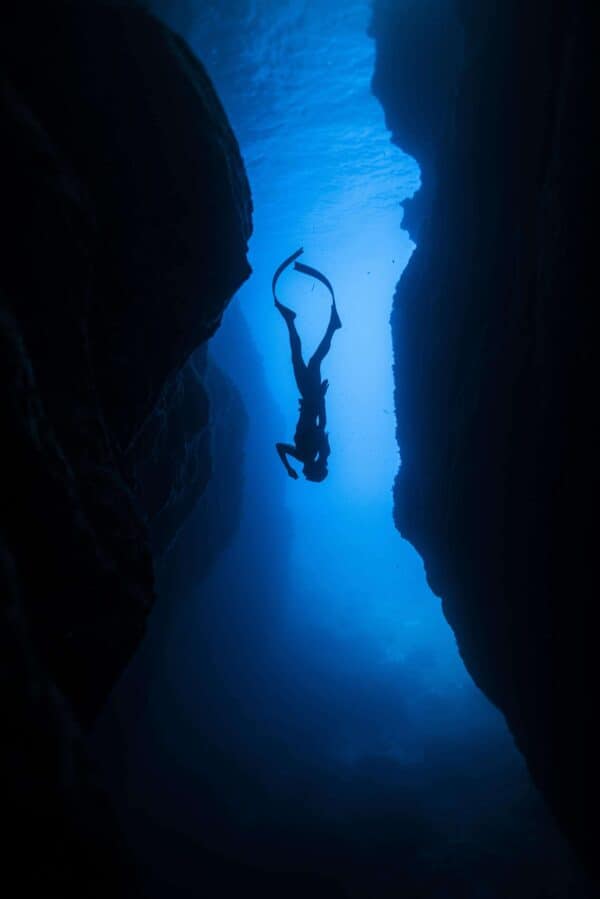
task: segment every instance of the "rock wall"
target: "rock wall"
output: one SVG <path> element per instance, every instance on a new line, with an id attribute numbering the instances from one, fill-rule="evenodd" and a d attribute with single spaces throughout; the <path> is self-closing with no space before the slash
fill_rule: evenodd
<path id="1" fill-rule="evenodd" d="M 381 102 L 392 141 L 416 159 L 421 171 L 421 188 L 404 207 L 403 227 L 418 241 L 424 218 L 430 213 L 437 182 L 436 160 L 442 138 L 450 123 L 458 70 L 463 51 L 463 32 L 456 11 L 455 0 L 378 0 L 374 3 L 370 34 L 375 38 L 377 50 L 371 89 Z"/>
<path id="2" fill-rule="evenodd" d="M 596 874 L 595 813 L 598 803 L 598 743 L 593 727 L 598 696 L 595 622 L 597 465 L 595 439 L 597 364 L 594 299 L 592 190 L 596 180 L 594 55 L 591 5 L 585 2 L 481 3 L 465 0 L 454 9 L 464 31 L 464 57 L 450 92 L 440 84 L 427 101 L 436 116 L 443 112 L 444 129 L 433 142 L 420 129 L 403 144 L 402 126 L 419 90 L 420 67 L 403 83 L 397 78 L 396 61 L 388 50 L 393 30 L 383 31 L 390 14 L 404 29 L 403 42 L 410 41 L 411 20 L 403 5 L 380 1 L 374 31 L 380 53 L 376 85 L 397 141 L 409 152 L 434 145 L 424 172 L 431 169 L 436 187 L 418 236 L 418 246 L 399 285 L 392 318 L 395 359 L 397 424 L 402 463 L 395 487 L 396 525 L 423 555 L 432 589 L 439 595 L 466 664 L 479 686 L 503 711 L 534 778 L 581 857 Z"/>
<path id="3" fill-rule="evenodd" d="M 185 44 L 147 14 L 91 2 L 24 3 L 4 13 L 0 35 L 2 243 L 0 273 L 3 509 L 1 514 L 3 647 L 2 686 L 9 736 L 4 745 L 9 791 L 5 810 L 13 835 L 7 856 L 15 862 L 22 883 L 45 895 L 117 895 L 124 870 L 114 824 L 86 760 L 84 728 L 90 724 L 142 638 L 155 595 L 153 550 L 167 546 L 211 475 L 211 420 L 200 368 L 187 360 L 213 334 L 233 293 L 250 274 L 245 251 L 251 228 L 251 198 L 238 145 L 208 78 Z M 38 864 L 23 864 L 24 849 Z"/>

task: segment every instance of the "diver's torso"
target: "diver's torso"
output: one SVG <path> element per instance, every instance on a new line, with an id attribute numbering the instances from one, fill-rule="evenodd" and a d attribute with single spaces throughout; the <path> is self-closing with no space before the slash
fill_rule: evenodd
<path id="1" fill-rule="evenodd" d="M 296 429 L 294 440 L 297 449 L 304 459 L 309 459 L 313 460 L 318 454 L 321 448 L 324 437 L 324 429 L 317 425 L 317 419 L 319 414 L 322 401 L 318 404 L 304 398 L 301 398 L 299 402 L 300 413 Z"/>

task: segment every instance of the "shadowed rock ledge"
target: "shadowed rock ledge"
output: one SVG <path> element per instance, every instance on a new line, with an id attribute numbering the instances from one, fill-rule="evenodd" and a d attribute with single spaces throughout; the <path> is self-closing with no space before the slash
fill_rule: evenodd
<path id="1" fill-rule="evenodd" d="M 3 506 L 0 524 L 3 635 L 2 692 L 5 715 L 5 812 L 12 836 L 5 855 L 15 864 L 23 890 L 51 896 L 133 895 L 112 818 L 87 760 L 82 727 L 89 725 L 142 638 L 154 598 L 154 549 L 167 546 L 211 477 L 211 416 L 200 364 L 193 367 L 188 357 L 213 334 L 232 295 L 250 273 L 245 251 L 251 228 L 251 197 L 238 145 L 208 77 L 184 43 L 147 14 L 90 2 L 24 3 L 2 16 L 0 81 L 2 229 L 0 322 L 3 459 Z"/>
<path id="2" fill-rule="evenodd" d="M 436 187 L 419 232 L 417 248 L 398 287 L 392 318 L 395 359 L 397 428 L 403 463 L 394 489 L 397 527 L 423 556 L 431 586 L 440 597 L 467 666 L 479 686 L 504 713 L 535 780 L 582 859 L 598 874 L 595 841 L 598 800 L 598 740 L 594 726 L 598 699 L 596 606 L 598 470 L 596 438 L 598 363 L 592 240 L 595 228 L 590 198 L 597 179 L 596 147 L 592 132 L 597 106 L 591 5 L 581 2 L 438 3 L 445 17 L 453 11 L 464 28 L 464 60 L 450 90 L 443 83 L 427 95 L 431 113 L 445 125 L 434 141 L 414 123 L 404 143 L 402 125 L 413 106 L 421 73 L 401 84 L 390 47 L 395 29 L 404 28 L 402 41 L 410 41 L 410 10 L 379 0 L 374 27 L 379 53 L 376 87 L 396 139 L 409 153 L 428 147 L 424 176 L 430 171 Z M 429 49 L 439 45 L 434 33 Z"/>

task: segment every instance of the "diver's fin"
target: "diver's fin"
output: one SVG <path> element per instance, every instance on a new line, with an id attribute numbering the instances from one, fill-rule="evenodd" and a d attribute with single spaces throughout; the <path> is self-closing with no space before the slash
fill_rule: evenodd
<path id="1" fill-rule="evenodd" d="M 295 262 L 294 265 L 295 270 L 315 278 L 325 285 L 331 294 L 333 303 L 335 307 L 335 297 L 332 285 L 328 279 L 322 273 L 315 269 L 302 263 Z"/>
<path id="2" fill-rule="evenodd" d="M 275 271 L 272 282 L 272 290 L 274 299 L 277 300 L 276 291 L 276 284 L 282 272 L 304 252 L 303 248 L 300 248 L 285 260 L 280 265 Z"/>

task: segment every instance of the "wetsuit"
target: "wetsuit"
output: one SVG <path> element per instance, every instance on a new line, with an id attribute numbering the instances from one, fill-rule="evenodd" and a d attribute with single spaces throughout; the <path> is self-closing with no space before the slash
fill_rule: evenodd
<path id="1" fill-rule="evenodd" d="M 327 459 L 330 454 L 329 440 L 325 430 L 326 424 L 325 396 L 328 386 L 328 381 L 321 382 L 320 365 L 330 349 L 332 337 L 341 324 L 337 311 L 333 289 L 328 279 L 316 270 L 295 261 L 304 250 L 300 249 L 281 264 L 275 272 L 272 285 L 275 304 L 286 322 L 289 334 L 295 379 L 301 394 L 299 405 L 299 417 L 294 437 L 294 444 L 277 444 L 277 451 L 290 476 L 296 478 L 297 474 L 286 459 L 288 455 L 304 463 L 304 473 L 310 480 L 322 480 L 327 474 Z M 279 302 L 276 295 L 276 285 L 281 272 L 293 262 L 296 269 L 321 281 L 331 293 L 332 303 L 330 319 L 325 335 L 307 365 L 303 361 L 300 337 L 295 326 L 296 313 Z"/>

